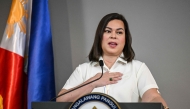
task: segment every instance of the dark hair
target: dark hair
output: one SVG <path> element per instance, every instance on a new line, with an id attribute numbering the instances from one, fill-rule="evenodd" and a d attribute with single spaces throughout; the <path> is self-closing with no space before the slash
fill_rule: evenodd
<path id="1" fill-rule="evenodd" d="M 99 61 L 99 57 L 102 56 L 103 52 L 101 45 L 102 47 L 102 39 L 105 29 L 107 25 L 110 21 L 115 19 L 123 21 L 125 30 L 125 45 L 123 49 L 123 53 L 124 57 L 121 57 L 125 60 L 129 62 L 130 62 L 134 59 L 135 55 L 134 51 L 133 50 L 131 45 L 132 43 L 132 39 L 129 29 L 128 24 L 124 16 L 120 14 L 116 13 L 111 13 L 103 17 L 99 23 L 99 24 L 96 31 L 94 42 L 88 57 L 89 57 L 89 61 L 91 61 L 95 62 Z"/>

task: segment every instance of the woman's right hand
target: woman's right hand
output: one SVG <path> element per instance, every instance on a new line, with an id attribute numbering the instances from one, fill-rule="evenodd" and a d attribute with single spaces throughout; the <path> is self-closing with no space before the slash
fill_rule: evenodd
<path id="1" fill-rule="evenodd" d="M 104 85 L 114 84 L 118 82 L 118 81 L 122 79 L 123 74 L 119 72 L 112 72 L 108 73 L 110 72 L 105 72 L 102 77 L 98 80 L 92 83 L 95 88 L 97 87 L 106 86 Z M 100 77 L 101 75 L 101 73 L 97 73 L 95 76 L 90 79 L 90 81 L 92 81 Z M 113 81 L 110 81 L 110 79 L 111 77 L 112 79 L 111 80 Z"/>

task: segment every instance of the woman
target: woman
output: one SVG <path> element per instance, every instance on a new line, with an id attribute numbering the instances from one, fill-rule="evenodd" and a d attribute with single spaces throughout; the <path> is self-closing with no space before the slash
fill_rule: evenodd
<path id="1" fill-rule="evenodd" d="M 58 98 L 57 97 L 57 101 L 62 101 L 73 102 L 78 98 L 86 94 L 93 92 L 99 92 L 107 94 L 113 97 L 119 102 L 136 102 L 140 101 L 145 102 L 162 102 L 164 106 L 168 107 L 166 103 L 161 96 L 158 91 L 158 87 L 151 73 L 146 65 L 142 62 L 135 60 L 134 59 L 135 54 L 131 46 L 132 40 L 127 21 L 125 19 L 123 16 L 117 13 L 112 13 L 103 17 L 98 26 L 95 36 L 94 42 L 91 50 L 89 54 L 89 60 L 90 62 L 79 65 L 75 70 L 67 81 L 63 88 L 60 92 L 59 95 L 66 92 L 71 89 L 79 86 L 94 80 L 100 77 L 101 73 L 101 69 L 98 62 L 99 60 L 103 60 L 104 64 L 103 71 L 104 73 L 101 79 L 67 94 Z"/>

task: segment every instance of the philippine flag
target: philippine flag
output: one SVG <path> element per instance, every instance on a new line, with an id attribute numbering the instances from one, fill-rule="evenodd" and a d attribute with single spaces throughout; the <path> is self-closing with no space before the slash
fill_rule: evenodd
<path id="1" fill-rule="evenodd" d="M 22 109 L 26 108 L 27 101 L 26 97 L 27 91 L 26 74 L 24 71 L 24 66 L 25 48 L 27 41 L 27 35 L 28 31 L 27 26 L 30 24 L 29 21 L 31 9 L 31 1 L 29 0 L 12 0 L 12 4 L 7 22 L 7 23 L 0 45 L 0 109 Z"/>
<path id="2" fill-rule="evenodd" d="M 0 46 L 0 109 L 22 109 L 31 108 L 31 102 L 36 101 L 47 101 L 51 99 L 51 98 L 55 96 L 55 92 L 54 69 L 53 54 L 52 39 L 50 21 L 49 11 L 48 6 L 48 0 L 12 0 L 12 4 L 6 27 Z M 32 12 L 31 18 L 31 27 L 30 25 L 30 21 L 27 20 L 30 18 L 30 12 Z M 32 11 L 30 9 L 32 3 Z M 24 67 L 26 62 L 27 67 Z M 26 28 L 29 27 L 29 29 Z"/>

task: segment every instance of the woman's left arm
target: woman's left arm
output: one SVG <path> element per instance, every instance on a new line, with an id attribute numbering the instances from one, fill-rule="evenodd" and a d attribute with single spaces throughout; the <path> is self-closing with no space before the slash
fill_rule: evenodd
<path id="1" fill-rule="evenodd" d="M 157 88 L 152 88 L 148 90 L 143 94 L 142 98 L 142 102 L 161 102 L 165 108 L 165 109 L 169 109 L 166 102 L 165 101 L 161 96 L 159 92 L 158 94 Z"/>

